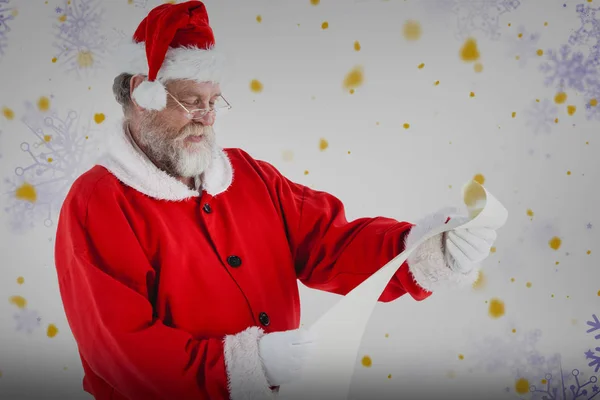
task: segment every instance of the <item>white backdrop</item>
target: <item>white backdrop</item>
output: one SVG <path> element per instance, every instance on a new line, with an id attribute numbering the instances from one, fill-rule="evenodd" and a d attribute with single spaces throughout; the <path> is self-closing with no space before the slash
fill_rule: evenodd
<path id="1" fill-rule="evenodd" d="M 577 368 L 581 385 L 600 372 L 600 324 L 593 321 L 600 313 L 599 214 L 600 56 L 600 2 L 596 0 L 377 1 L 373 0 L 207 0 L 206 4 L 218 45 L 229 55 L 228 80 L 221 88 L 234 109 L 215 126 L 222 147 L 241 147 L 257 158 L 271 162 L 290 179 L 336 195 L 346 203 L 348 219 L 379 215 L 413 221 L 444 206 L 461 205 L 460 190 L 464 181 L 476 177 L 508 208 L 509 218 L 475 288 L 416 302 L 408 297 L 378 307 L 363 341 L 351 397 L 364 400 L 373 394 L 429 398 L 449 393 L 464 398 L 530 398 L 529 385 L 544 386 L 549 373 L 556 379 L 562 370 L 568 384 L 576 384 L 571 371 Z M 101 150 L 106 131 L 117 127 L 121 112 L 112 96 L 111 51 L 119 37 L 130 36 L 147 11 L 161 2 L 154 0 L 0 0 L 0 168 L 2 179 L 0 261 L 0 398 L 25 398 L 30 388 L 43 386 L 67 398 L 90 398 L 81 389 L 82 372 L 76 346 L 63 313 L 53 262 L 53 237 L 62 197 L 75 177 L 87 169 Z M 304 324 L 312 322 L 337 300 L 337 296 L 301 288 Z M 469 38 L 475 39 L 480 58 L 476 61 L 461 60 L 461 48 Z M 499 302 L 505 307 L 501 316 L 490 317 L 490 305 Z M 597 394 L 598 387 L 590 383 L 586 399 Z"/>

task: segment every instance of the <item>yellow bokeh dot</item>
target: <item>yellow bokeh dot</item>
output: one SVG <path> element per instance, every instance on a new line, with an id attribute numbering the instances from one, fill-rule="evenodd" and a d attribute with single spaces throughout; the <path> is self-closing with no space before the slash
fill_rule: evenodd
<path id="1" fill-rule="evenodd" d="M 518 60 L 516 61 L 520 60 L 520 56 L 518 54 L 516 57 L 515 55 L 515 60 Z"/>
<path id="2" fill-rule="evenodd" d="M 57 61 L 57 57 L 53 57 L 51 61 L 53 62 L 51 63 L 56 63 Z"/>
<path id="3" fill-rule="evenodd" d="M 559 119 L 557 118 L 555 118 L 554 122 L 557 123 L 559 122 Z"/>
<path id="4" fill-rule="evenodd" d="M 550 248 L 554 249 L 552 250 L 557 250 L 561 247 L 562 241 L 559 237 L 556 236 L 552 238 L 548 241 Z"/>
<path id="5" fill-rule="evenodd" d="M 557 261 L 556 260 L 555 265 L 559 265 L 560 263 L 561 262 Z"/>
<path id="6" fill-rule="evenodd" d="M 47 134 L 43 136 L 43 140 L 46 142 L 50 142 L 52 140 L 52 136 Z"/>
<path id="7" fill-rule="evenodd" d="M 408 129 L 410 128 L 410 124 L 406 123 L 404 123 L 403 126 L 404 129 Z"/>
<path id="8" fill-rule="evenodd" d="M 591 254 L 591 250 L 587 250 L 586 254 L 589 255 Z"/>
<path id="9" fill-rule="evenodd" d="M 478 276 L 476 280 L 472 285 L 472 288 L 475 289 L 480 289 L 484 287 L 485 285 L 485 281 L 486 281 L 484 273 L 480 270 L 478 272 Z"/>
<path id="10" fill-rule="evenodd" d="M 511 278 L 511 282 L 515 282 L 515 278 Z"/>
<path id="11" fill-rule="evenodd" d="M 323 30 L 328 29 L 329 25 L 330 24 L 326 21 L 324 21 L 321 25 L 321 27 Z"/>
<path id="12" fill-rule="evenodd" d="M 527 210 L 527 214 L 529 217 L 533 217 L 534 215 L 534 214 L 533 210 L 529 209 Z"/>
<path id="13" fill-rule="evenodd" d="M 566 175 L 567 173 L 567 175 L 571 175 L 571 171 L 567 171 Z"/>
<path id="14" fill-rule="evenodd" d="M 438 86 L 440 82 L 439 80 L 434 82 L 434 86 Z"/>
<path id="15" fill-rule="evenodd" d="M 294 156 L 294 155 L 293 151 L 289 150 L 285 150 L 282 155 L 282 156 L 285 161 L 292 161 Z"/>
<path id="16" fill-rule="evenodd" d="M 415 41 L 419 39 L 422 35 L 422 31 L 421 26 L 419 22 L 414 20 L 409 20 L 404 23 L 403 30 L 403 35 L 405 39 L 411 41 Z"/>
<path id="17" fill-rule="evenodd" d="M 48 97 L 43 96 L 39 98 L 37 105 L 39 110 L 43 112 L 48 111 L 50 107 L 50 101 Z"/>
<path id="18" fill-rule="evenodd" d="M 475 97 L 475 93 L 474 92 L 470 92 L 470 97 Z"/>
<path id="19" fill-rule="evenodd" d="M 464 355 L 463 354 L 459 354 L 458 357 L 459 360 L 464 360 Z"/>
<path id="20" fill-rule="evenodd" d="M 461 59 L 466 62 L 471 62 L 479 60 L 480 56 L 480 53 L 478 49 L 477 42 L 474 38 L 468 38 L 463 45 L 460 50 L 459 54 Z"/>
<path id="21" fill-rule="evenodd" d="M 352 89 L 358 87 L 364 83 L 364 71 L 362 66 L 356 66 L 349 72 L 348 72 L 343 81 L 344 88 L 348 89 Z"/>
<path id="22" fill-rule="evenodd" d="M 257 15 L 256 17 L 256 21 L 259 23 L 263 22 L 262 21 L 262 17 L 261 15 Z"/>
<path id="23" fill-rule="evenodd" d="M 55 337 L 58 333 L 58 328 L 53 324 L 49 324 L 47 328 L 47 335 L 50 339 L 51 338 Z"/>
<path id="24" fill-rule="evenodd" d="M 55 160 L 51 157 L 48 157 L 47 160 L 50 164 L 51 163 Z"/>
<path id="25" fill-rule="evenodd" d="M 512 333 L 516 333 L 516 329 L 513 328 L 512 331 Z"/>
<path id="26" fill-rule="evenodd" d="M 548 26 L 548 22 L 544 22 L 544 26 Z"/>
<path id="27" fill-rule="evenodd" d="M 25 182 L 15 190 L 15 197 L 20 200 L 27 201 L 32 202 L 30 203 L 35 203 L 37 199 L 37 192 L 34 186 L 26 182 Z"/>
<path id="28" fill-rule="evenodd" d="M 516 116 L 516 112 L 512 112 L 511 116 L 512 114 L 512 118 L 515 118 Z"/>
<path id="29" fill-rule="evenodd" d="M 311 5 L 315 6 L 320 4 L 320 0 L 310 0 Z"/>
<path id="30" fill-rule="evenodd" d="M 7 120 L 13 120 L 15 115 L 13 110 L 7 107 L 3 107 L 2 111 L 3 115 Z"/>
<path id="31" fill-rule="evenodd" d="M 308 175 L 309 173 L 308 169 L 307 171 L 306 169 L 304 172 L 304 175 Z"/>
<path id="32" fill-rule="evenodd" d="M 532 287 L 532 283 L 531 282 L 527 282 L 526 285 L 527 288 L 531 288 Z"/>
<path id="33" fill-rule="evenodd" d="M 58 18 L 59 22 L 64 23 L 66 21 L 67 17 L 66 15 L 62 15 Z"/>
<path id="34" fill-rule="evenodd" d="M 567 95 L 565 92 L 559 92 L 555 95 L 554 99 L 555 103 L 560 104 L 562 104 L 566 101 L 568 96 Z"/>
<path id="35" fill-rule="evenodd" d="M 350 89 L 349 92 L 349 94 L 354 94 L 355 93 L 355 89 Z"/>
<path id="36" fill-rule="evenodd" d="M 489 303 L 488 312 L 489 316 L 496 319 L 501 317 L 505 315 L 505 305 L 503 301 L 497 298 L 492 298 Z"/>
<path id="37" fill-rule="evenodd" d="M 385 335 L 386 338 L 389 338 L 389 334 L 387 332 Z"/>
<path id="38" fill-rule="evenodd" d="M 23 309 L 26 307 L 27 303 L 26 299 L 24 297 L 20 296 L 13 296 L 9 298 L 9 302 L 14 305 L 21 309 Z"/>
<path id="39" fill-rule="evenodd" d="M 423 63 L 422 63 L 418 65 L 419 70 L 420 69 L 424 68 L 425 64 Z"/>
<path id="40" fill-rule="evenodd" d="M 263 88 L 263 84 L 258 80 L 257 79 L 253 79 L 250 83 L 250 90 L 255 93 L 259 93 L 262 92 Z"/>
<path id="41" fill-rule="evenodd" d="M 589 105 L 592 107 L 596 107 L 598 104 L 598 100 L 594 98 L 593 98 L 589 101 Z"/>
<path id="42" fill-rule="evenodd" d="M 96 123 L 97 124 L 101 124 L 105 119 L 105 115 L 102 113 L 96 113 L 94 116 L 94 120 Z"/>
<path id="43" fill-rule="evenodd" d="M 600 298 L 600 289 L 597 293 L 597 294 Z"/>
<path id="44" fill-rule="evenodd" d="M 524 378 L 519 378 L 515 383 L 515 391 L 519 394 L 523 395 L 529 393 L 530 389 L 529 388 L 530 386 L 528 380 Z"/>
<path id="45" fill-rule="evenodd" d="M 473 178 L 473 180 L 480 184 L 480 185 L 484 185 L 485 182 L 485 178 L 483 174 L 476 174 Z"/>
<path id="46" fill-rule="evenodd" d="M 322 138 L 319 143 L 319 148 L 322 152 L 323 151 L 329 147 L 329 144 L 327 140 Z"/>
<path id="47" fill-rule="evenodd" d="M 20 276 L 17 279 L 17 284 L 22 285 L 24 282 L 24 277 Z"/>
<path id="48" fill-rule="evenodd" d="M 545 52 L 541 49 L 538 49 L 536 52 L 536 53 L 538 56 L 542 56 L 544 53 Z"/>
<path id="49" fill-rule="evenodd" d="M 392 377 L 391 373 L 390 375 L 389 373 L 387 377 L 389 378 L 387 379 L 389 379 L 393 378 Z"/>
<path id="50" fill-rule="evenodd" d="M 497 250 L 495 246 L 492 246 L 490 249 L 490 253 L 495 253 Z"/>
<path id="51" fill-rule="evenodd" d="M 355 41 L 353 45 L 355 51 L 360 51 L 361 49 L 361 45 L 360 45 L 359 41 Z"/>
<path id="52" fill-rule="evenodd" d="M 521 34 L 520 32 L 518 35 L 518 38 L 522 38 L 523 36 L 522 32 Z"/>
<path id="53" fill-rule="evenodd" d="M 483 65 L 480 63 L 475 63 L 474 66 L 474 71 L 477 73 L 481 73 L 483 70 Z"/>
<path id="54" fill-rule="evenodd" d="M 571 105 L 567 106 L 567 111 L 570 116 L 574 115 L 576 111 L 576 106 L 574 105 Z"/>
<path id="55" fill-rule="evenodd" d="M 89 68 L 93 66 L 94 62 L 94 58 L 92 52 L 88 51 L 79 51 L 77 55 L 77 61 L 78 65 L 82 68 Z"/>
<path id="56" fill-rule="evenodd" d="M 366 355 L 362 358 L 361 363 L 364 367 L 371 367 L 372 365 L 372 358 L 367 355 Z"/>

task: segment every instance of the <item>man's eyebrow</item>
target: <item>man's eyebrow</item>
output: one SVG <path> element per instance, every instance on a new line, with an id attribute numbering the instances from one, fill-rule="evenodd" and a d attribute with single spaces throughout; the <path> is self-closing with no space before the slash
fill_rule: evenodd
<path id="1" fill-rule="evenodd" d="M 196 98 L 205 99 L 207 96 L 203 94 L 199 94 L 191 91 L 184 91 L 178 96 L 181 97 L 191 97 Z M 210 96 L 210 98 L 219 97 L 221 96 L 221 92 L 220 92 Z"/>

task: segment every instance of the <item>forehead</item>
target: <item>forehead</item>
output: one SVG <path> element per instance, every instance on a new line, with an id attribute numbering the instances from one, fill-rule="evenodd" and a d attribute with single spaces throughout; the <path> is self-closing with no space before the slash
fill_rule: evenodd
<path id="1" fill-rule="evenodd" d="M 197 97 L 211 97 L 215 95 L 220 94 L 220 85 L 216 83 L 208 82 L 199 82 L 191 80 L 175 80 L 167 83 L 167 90 L 174 94 L 181 95 L 187 95 Z"/>

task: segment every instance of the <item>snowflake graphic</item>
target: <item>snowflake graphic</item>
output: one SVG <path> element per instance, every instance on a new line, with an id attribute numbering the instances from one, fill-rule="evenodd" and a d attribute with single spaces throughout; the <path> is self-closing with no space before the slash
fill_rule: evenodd
<path id="1" fill-rule="evenodd" d="M 520 1 L 516 0 L 454 0 L 452 1 L 443 1 L 445 9 L 448 9 L 457 16 L 457 30 L 455 34 L 457 38 L 463 40 L 470 36 L 480 33 L 489 39 L 496 40 L 500 38 L 500 17 L 504 14 L 512 11 L 516 9 L 520 6 Z"/>
<path id="2" fill-rule="evenodd" d="M 64 118 L 55 111 L 43 112 L 37 110 L 33 104 L 26 102 L 26 112 L 22 120 L 36 140 L 21 143 L 21 150 L 29 155 L 31 162 L 28 166 L 16 168 L 14 177 L 4 179 L 8 187 L 9 204 L 4 210 L 10 215 L 9 222 L 14 232 L 21 232 L 33 228 L 42 217 L 46 227 L 51 227 L 56 218 L 61 205 L 72 183 L 80 174 L 93 165 L 90 147 L 87 143 L 91 133 L 92 117 L 87 124 L 81 121 L 77 112 L 70 110 Z"/>
<path id="3" fill-rule="evenodd" d="M 30 310 L 25 308 L 16 313 L 15 313 L 13 317 L 16 322 L 16 331 L 25 331 L 30 334 L 37 328 L 40 326 L 41 319 L 36 311 Z"/>
<path id="4" fill-rule="evenodd" d="M 14 18 L 13 10 L 9 6 L 10 0 L 0 0 L 0 58 L 4 55 L 4 50 L 7 46 L 8 38 L 8 33 L 10 32 L 10 28 L 8 25 L 9 21 L 13 20 Z"/>
<path id="5" fill-rule="evenodd" d="M 539 57 L 536 53 L 539 48 L 537 45 L 541 35 L 538 33 L 528 33 L 525 27 L 520 27 L 518 31 L 522 36 L 516 35 L 511 37 L 508 41 L 509 47 L 508 56 L 513 59 L 518 57 L 520 67 L 525 67 L 530 59 Z"/>
<path id="6" fill-rule="evenodd" d="M 584 95 L 586 112 L 586 118 L 589 120 L 595 119 L 600 121 L 600 81 L 597 81 L 587 87 L 587 89 Z"/>
<path id="7" fill-rule="evenodd" d="M 108 55 L 108 45 L 106 36 L 101 31 L 103 20 L 103 11 L 100 7 L 100 0 L 64 0 L 64 6 L 55 8 L 53 18 L 58 19 L 58 23 L 54 23 L 56 41 L 54 45 L 57 49 L 56 59 L 65 69 L 67 73 L 75 73 L 79 78 L 103 67 L 103 61 Z"/>
<path id="8" fill-rule="evenodd" d="M 586 85 L 593 84 L 598 76 L 598 71 L 593 63 L 591 58 L 585 58 L 583 53 L 579 51 L 573 51 L 569 45 L 564 45 L 557 51 L 551 49 L 547 51 L 548 61 L 539 66 L 541 71 L 548 75 L 544 80 L 545 86 L 553 86 L 559 90 L 574 89 L 582 92 L 586 92 Z"/>
<path id="9" fill-rule="evenodd" d="M 542 386 L 530 385 L 529 390 L 531 396 L 529 399 L 534 400 L 538 399 L 545 400 L 591 400 L 600 394 L 600 388 L 597 384 L 598 380 L 597 376 L 591 375 L 588 379 L 580 369 L 572 369 L 570 373 L 566 373 L 560 364 L 559 372 L 552 372 L 548 371 L 543 375 L 540 375 L 537 380 Z M 586 333 L 596 333 L 595 339 L 600 341 L 600 322 L 596 315 L 592 315 L 592 321 L 588 321 L 587 325 L 591 327 Z M 592 360 L 588 365 L 594 368 L 596 374 L 600 369 L 600 356 L 595 355 L 593 351 L 589 350 L 585 353 L 586 359 Z M 600 347 L 596 347 L 596 351 L 600 352 Z M 570 385 L 566 382 L 570 380 L 573 381 Z M 529 379 L 528 382 L 533 382 Z"/>
<path id="10" fill-rule="evenodd" d="M 588 46 L 590 50 L 590 56 L 593 62 L 596 66 L 600 65 L 600 7 L 594 8 L 588 5 L 580 4 L 575 7 L 582 25 L 569 37 L 569 45 L 579 45 Z"/>
<path id="11" fill-rule="evenodd" d="M 588 365 L 595 369 L 596 374 L 600 369 L 600 345 L 594 349 L 599 354 L 595 354 L 592 350 L 585 351 L 586 359 L 592 360 Z M 593 321 L 588 321 L 587 325 L 592 327 L 585 332 L 590 333 L 596 332 L 595 339 L 600 341 L 600 321 L 596 315 L 592 315 Z"/>
<path id="12" fill-rule="evenodd" d="M 550 133 L 553 125 L 555 125 L 557 116 L 558 109 L 549 99 L 545 99 L 540 102 L 533 101 L 531 107 L 525 111 L 526 117 L 526 125 L 532 128 L 536 135 L 542 132 L 546 134 Z"/>

